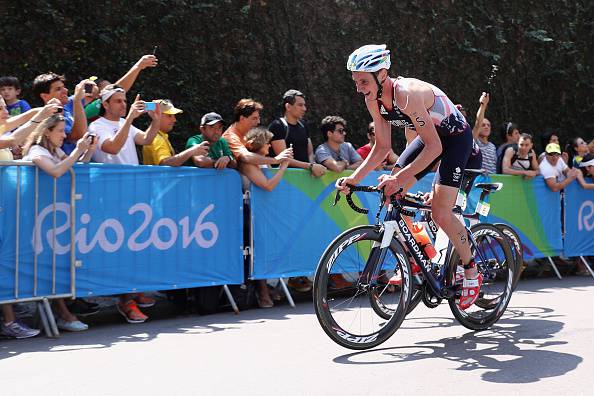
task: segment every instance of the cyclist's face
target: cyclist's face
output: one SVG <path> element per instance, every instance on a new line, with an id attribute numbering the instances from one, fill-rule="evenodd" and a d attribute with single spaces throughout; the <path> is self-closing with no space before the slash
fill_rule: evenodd
<path id="1" fill-rule="evenodd" d="M 378 87 L 371 73 L 365 72 L 352 72 L 352 78 L 356 86 L 357 92 L 363 94 L 366 99 L 372 100 L 377 98 Z"/>

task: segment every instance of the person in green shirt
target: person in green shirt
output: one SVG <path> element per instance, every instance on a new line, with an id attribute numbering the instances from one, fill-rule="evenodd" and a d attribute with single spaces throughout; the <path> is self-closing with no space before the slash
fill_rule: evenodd
<path id="1" fill-rule="evenodd" d="M 221 169 L 230 168 L 237 169 L 237 161 L 235 160 L 226 140 L 222 137 L 224 120 L 218 113 L 211 112 L 204 115 L 201 119 L 200 128 L 201 134 L 196 135 L 189 138 L 186 145 L 186 149 L 190 148 L 201 143 L 206 140 L 210 145 L 208 153 L 204 155 L 200 155 L 192 156 L 188 165 L 194 165 L 203 168 L 210 168 Z"/>

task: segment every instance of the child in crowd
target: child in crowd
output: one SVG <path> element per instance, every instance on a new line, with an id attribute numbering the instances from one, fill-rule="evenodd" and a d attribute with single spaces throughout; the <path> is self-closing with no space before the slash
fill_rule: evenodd
<path id="1" fill-rule="evenodd" d="M 18 98 L 21 92 L 20 82 L 19 82 L 18 78 L 11 76 L 0 77 L 0 94 L 4 99 L 10 117 L 24 113 L 32 108 L 29 103 L 24 100 Z"/>

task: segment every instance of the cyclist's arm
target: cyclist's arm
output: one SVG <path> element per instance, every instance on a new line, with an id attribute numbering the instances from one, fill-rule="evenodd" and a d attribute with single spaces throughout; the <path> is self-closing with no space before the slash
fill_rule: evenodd
<path id="1" fill-rule="evenodd" d="M 383 161 L 385 159 L 391 148 L 391 127 L 389 123 L 381 117 L 376 101 L 367 101 L 366 104 L 375 126 L 375 134 L 376 142 L 366 159 L 358 167 L 349 178 L 353 182 L 358 183 L 370 172 L 376 169 Z"/>
<path id="2" fill-rule="evenodd" d="M 417 133 L 424 143 L 425 147 L 415 159 L 415 160 L 401 170 L 415 176 L 426 168 L 441 154 L 442 150 L 441 141 L 431 118 L 427 110 L 425 99 L 429 100 L 428 95 L 433 93 L 422 87 L 418 87 L 410 92 L 408 96 L 408 104 L 404 112 L 410 117 L 415 127 Z"/>

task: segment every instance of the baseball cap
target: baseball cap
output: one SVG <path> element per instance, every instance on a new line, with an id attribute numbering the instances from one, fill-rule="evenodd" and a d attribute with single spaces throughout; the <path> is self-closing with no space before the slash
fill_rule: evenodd
<path id="1" fill-rule="evenodd" d="M 112 96 L 116 93 L 120 92 L 125 94 L 126 92 L 124 89 L 114 84 L 110 85 L 109 85 L 102 90 L 100 94 L 101 100 L 103 102 L 107 101 Z"/>
<path id="2" fill-rule="evenodd" d="M 209 125 L 213 125 L 217 123 L 218 122 L 224 122 L 223 118 L 217 113 L 213 112 L 212 112 L 205 114 L 201 119 L 200 126 Z"/>
<path id="3" fill-rule="evenodd" d="M 556 153 L 561 154 L 561 150 L 559 145 L 555 143 L 550 143 L 546 146 L 545 151 L 545 152 L 550 154 L 552 153 Z"/>
<path id="4" fill-rule="evenodd" d="M 170 100 L 166 99 L 157 99 L 159 100 L 155 100 L 155 102 L 159 103 L 163 114 L 174 115 L 176 114 L 183 113 L 183 110 L 176 108 Z"/>

